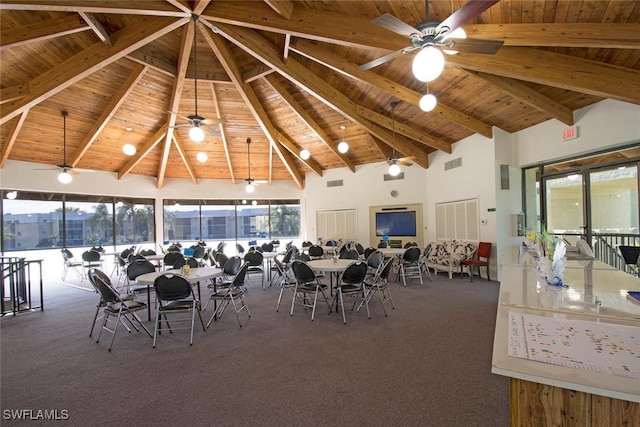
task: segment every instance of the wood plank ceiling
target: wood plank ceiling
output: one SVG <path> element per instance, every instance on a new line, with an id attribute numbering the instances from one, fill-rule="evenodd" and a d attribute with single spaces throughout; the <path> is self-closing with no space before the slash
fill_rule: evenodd
<path id="1" fill-rule="evenodd" d="M 63 164 L 63 139 L 66 143 L 66 163 L 74 167 L 114 172 L 122 179 L 130 173 L 156 177 L 159 189 L 167 178 L 199 179 L 262 180 L 292 180 L 303 189 L 305 172 L 322 175 L 324 170 L 345 167 L 355 173 L 358 165 L 385 161 L 395 151 L 398 156 L 413 156 L 413 167 L 428 167 L 428 154 L 436 150 L 451 152 L 454 143 L 475 133 L 491 137 L 494 126 L 512 133 L 553 118 L 569 126 L 574 123 L 573 111 L 606 98 L 640 104 L 640 1 L 580 1 L 502 0 L 463 25 L 469 39 L 479 38 L 505 41 L 495 55 L 462 52 L 447 57 L 443 74 L 427 86 L 411 74 L 411 53 L 362 72 L 359 65 L 410 45 L 409 39 L 370 22 L 386 12 L 413 26 L 428 18 L 441 21 L 463 6 L 467 1 L 296 1 L 276 0 L 254 1 L 128 1 L 36 1 L 4 0 L 0 5 L 0 168 L 9 159 L 53 165 Z M 203 126 L 205 141 L 191 142 L 186 118 L 194 113 L 220 123 Z M 427 90 L 438 97 L 438 105 L 433 112 L 422 112 L 417 103 Z M 124 143 L 133 144 L 137 150 L 131 158 L 122 153 Z M 349 152 L 341 155 L 336 146 L 343 139 L 349 143 Z M 310 150 L 310 160 L 301 159 L 300 149 Z M 209 157 L 204 163 L 195 159 L 200 151 Z M 398 100 L 394 120 L 390 105 Z M 65 124 L 60 113 L 69 112 Z"/>

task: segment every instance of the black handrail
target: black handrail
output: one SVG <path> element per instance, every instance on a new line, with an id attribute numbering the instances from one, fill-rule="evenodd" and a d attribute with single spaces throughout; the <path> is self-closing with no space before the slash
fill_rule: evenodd
<path id="1" fill-rule="evenodd" d="M 18 257 L 10 257 L 0 256 L 0 269 L 2 272 L 2 285 L 0 288 L 0 298 L 2 302 L 2 309 L 1 316 L 11 314 L 15 315 L 21 312 L 37 310 L 43 311 L 44 307 L 43 300 L 43 287 L 42 260 L 28 260 Z M 39 292 L 34 299 L 32 292 L 32 266 L 37 265 L 39 276 Z"/>

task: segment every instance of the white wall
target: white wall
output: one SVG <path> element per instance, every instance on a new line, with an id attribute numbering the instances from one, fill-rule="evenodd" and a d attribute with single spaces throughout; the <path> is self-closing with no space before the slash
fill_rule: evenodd
<path id="1" fill-rule="evenodd" d="M 513 143 L 517 145 L 516 165 L 521 167 L 556 159 L 571 157 L 575 155 L 598 151 L 616 146 L 640 142 L 640 106 L 619 101 L 605 100 L 574 112 L 574 121 L 578 129 L 578 138 L 567 141 L 562 141 L 562 131 L 570 127 L 556 120 L 550 120 L 513 134 Z"/>

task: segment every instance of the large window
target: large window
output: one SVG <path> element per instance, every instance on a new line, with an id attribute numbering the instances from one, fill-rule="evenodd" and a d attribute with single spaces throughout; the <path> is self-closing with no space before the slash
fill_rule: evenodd
<path id="1" fill-rule="evenodd" d="M 10 251 L 70 247 L 82 247 L 98 245 L 109 245 L 153 242 L 155 234 L 154 203 L 152 199 L 130 199 L 117 201 L 113 197 L 57 194 L 19 191 L 2 191 L 2 251 Z"/>
<path id="2" fill-rule="evenodd" d="M 169 242 L 177 241 L 214 240 L 225 241 L 229 240 L 247 242 L 255 240 L 268 240 L 284 238 L 298 238 L 300 234 L 300 205 L 298 200 L 267 200 L 251 202 L 246 200 L 164 200 L 164 241 Z"/>

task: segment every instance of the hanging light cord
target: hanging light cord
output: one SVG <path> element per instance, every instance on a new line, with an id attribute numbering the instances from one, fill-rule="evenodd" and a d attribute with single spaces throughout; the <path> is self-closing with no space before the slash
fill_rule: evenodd
<path id="1" fill-rule="evenodd" d="M 395 158 L 395 109 L 398 103 L 399 102 L 393 102 L 391 103 L 392 109 L 392 158 Z"/>
<path id="2" fill-rule="evenodd" d="M 250 147 L 251 139 L 249 138 L 247 138 L 247 144 L 248 162 L 248 182 L 251 183 L 250 168 Z"/>
<path id="3" fill-rule="evenodd" d="M 62 111 L 63 121 L 63 165 L 67 166 L 66 165 L 66 119 L 68 114 L 66 111 Z"/>
<path id="4" fill-rule="evenodd" d="M 197 60 L 196 37 L 196 32 L 197 28 L 196 24 L 198 19 L 197 15 L 192 15 L 192 17 L 194 24 L 193 46 L 194 68 L 194 85 L 195 107 L 195 115 L 198 116 L 198 104 L 197 83 Z"/>

